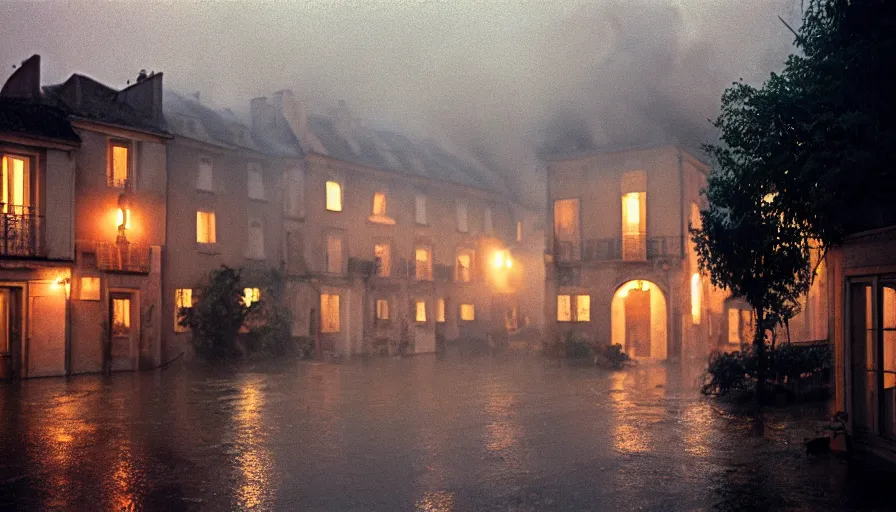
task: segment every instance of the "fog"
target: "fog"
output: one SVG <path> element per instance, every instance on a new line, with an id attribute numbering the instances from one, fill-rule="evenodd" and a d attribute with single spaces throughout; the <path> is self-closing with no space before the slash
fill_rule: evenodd
<path id="1" fill-rule="evenodd" d="M 142 69 L 165 72 L 165 86 L 184 93 L 201 92 L 202 101 L 246 115 L 250 99 L 288 87 L 320 113 L 343 98 L 356 116 L 435 139 L 454 151 L 484 163 L 511 177 L 515 189 L 527 203 L 542 204 L 539 155 L 586 151 L 601 147 L 675 141 L 691 149 L 716 136 L 708 120 L 716 115 L 722 90 L 735 79 L 757 82 L 782 65 L 794 37 L 776 16 L 797 27 L 800 15 L 800 0 L 634 0 L 585 2 L 368 0 L 336 2 L 197 3 L 4 2 L 0 7 L 4 28 L 0 56 L 4 81 L 15 65 L 34 53 L 42 54 L 44 83 L 55 83 L 78 71 L 114 87 L 122 87 Z"/>

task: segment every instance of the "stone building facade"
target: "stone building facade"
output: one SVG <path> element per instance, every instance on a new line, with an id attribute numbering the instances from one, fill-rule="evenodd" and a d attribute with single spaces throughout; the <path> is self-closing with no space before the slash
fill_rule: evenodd
<path id="1" fill-rule="evenodd" d="M 658 146 L 604 152 L 549 161 L 547 165 L 548 185 L 548 225 L 553 228 L 547 239 L 545 306 L 546 328 L 551 338 L 560 340 L 577 335 L 597 343 L 622 345 L 624 350 L 634 358 L 661 360 L 684 357 L 703 357 L 711 350 L 722 328 L 722 295 L 711 287 L 708 278 L 699 274 L 695 252 L 688 234 L 689 225 L 699 222 L 700 190 L 705 186 L 708 167 L 688 152 L 674 146 Z"/>

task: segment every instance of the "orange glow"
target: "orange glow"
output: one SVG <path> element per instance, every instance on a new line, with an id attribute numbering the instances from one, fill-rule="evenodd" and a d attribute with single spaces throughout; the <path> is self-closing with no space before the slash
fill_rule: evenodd
<path id="1" fill-rule="evenodd" d="M 701 305 L 702 293 L 702 289 L 700 280 L 700 276 L 697 272 L 691 275 L 691 304 L 692 324 L 700 324 L 701 320 L 702 304 Z"/>
<path id="2" fill-rule="evenodd" d="M 125 209 L 119 208 L 117 212 L 116 228 L 117 227 L 124 225 L 125 230 L 129 230 L 131 227 L 131 216 L 130 209 Z"/>
<path id="3" fill-rule="evenodd" d="M 337 212 L 342 211 L 342 189 L 340 183 L 333 181 L 326 181 L 326 209 L 330 211 L 335 211 Z"/>

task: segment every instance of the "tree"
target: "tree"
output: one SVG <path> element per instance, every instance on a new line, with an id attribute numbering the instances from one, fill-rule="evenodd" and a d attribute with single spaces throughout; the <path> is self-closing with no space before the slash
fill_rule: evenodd
<path id="1" fill-rule="evenodd" d="M 756 310 L 757 326 L 754 345 L 760 356 L 757 389 L 761 393 L 764 378 L 765 320 L 768 314 L 785 321 L 799 310 L 798 296 L 807 291 L 816 270 L 810 266 L 812 248 L 824 253 L 848 233 L 896 221 L 891 199 L 896 191 L 896 102 L 892 101 L 892 78 L 896 65 L 896 3 L 889 0 L 812 0 L 807 7 L 795 43 L 800 53 L 790 55 L 782 73 L 773 73 L 761 88 L 735 82 L 722 96 L 721 112 L 714 124 L 720 131 L 720 142 L 704 146 L 716 167 L 709 179 L 706 194 L 710 206 L 701 212 L 702 229 L 692 231 L 702 269 L 708 271 L 714 284 L 743 297 Z"/>
<path id="2" fill-rule="evenodd" d="M 192 307 L 181 309 L 181 325 L 189 327 L 192 333 L 192 341 L 198 353 L 211 357 L 231 356 L 236 352 L 236 341 L 241 327 L 250 311 L 250 307 L 245 305 L 243 288 L 241 284 L 241 270 L 223 266 L 219 269 L 211 271 L 207 281 L 194 298 Z"/>

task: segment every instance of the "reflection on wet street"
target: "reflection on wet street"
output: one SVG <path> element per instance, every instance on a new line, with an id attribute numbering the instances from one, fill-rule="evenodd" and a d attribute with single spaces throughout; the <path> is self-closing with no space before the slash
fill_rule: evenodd
<path id="1" fill-rule="evenodd" d="M 696 372 L 683 371 L 676 365 L 641 366 L 614 372 L 533 357 L 493 357 L 467 359 L 424 357 L 331 364 L 287 362 L 274 367 L 204 370 L 177 368 L 155 373 L 35 380 L 0 386 L 0 508 L 22 510 L 422 510 L 797 510 L 884 509 L 896 502 L 890 488 L 881 489 L 880 479 L 832 458 L 807 458 L 801 443 L 828 413 L 824 406 L 768 410 L 761 416 L 701 398 L 696 392 Z"/>

